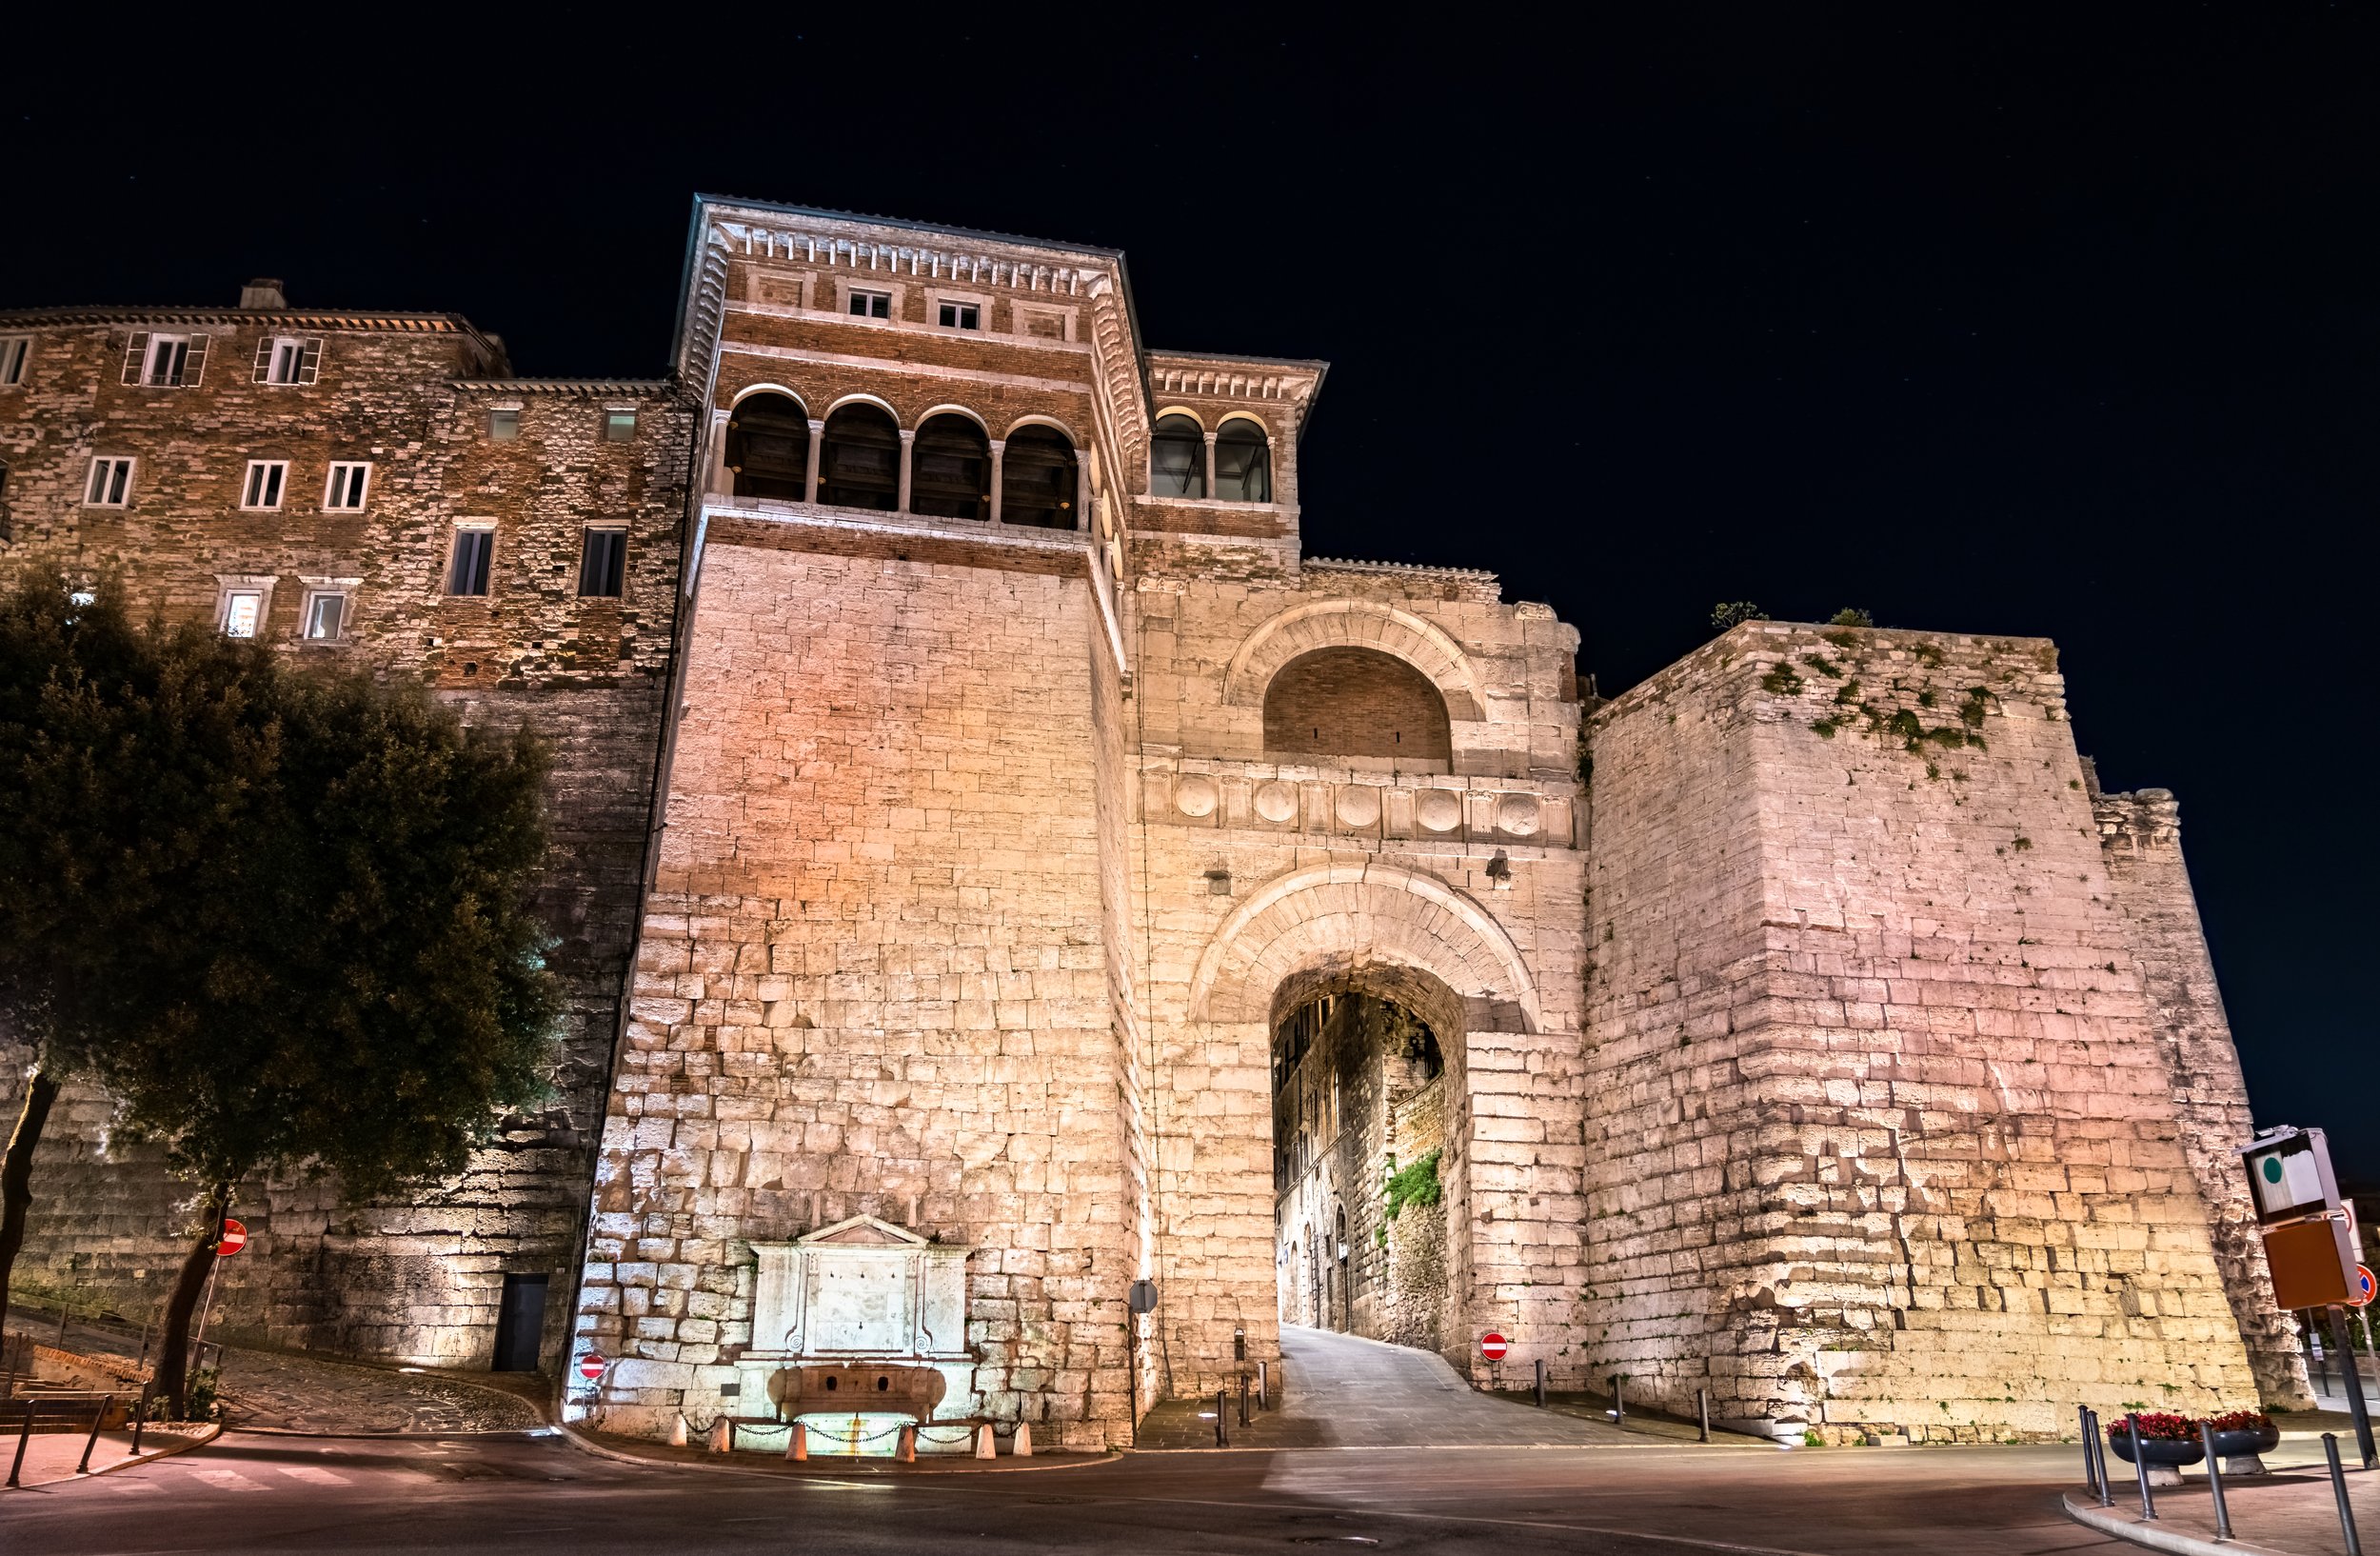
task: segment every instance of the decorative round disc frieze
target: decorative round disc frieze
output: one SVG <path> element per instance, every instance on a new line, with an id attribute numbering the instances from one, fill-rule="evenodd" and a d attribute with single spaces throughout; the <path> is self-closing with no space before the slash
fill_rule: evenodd
<path id="1" fill-rule="evenodd" d="M 1416 808 L 1417 818 L 1425 829 L 1435 832 L 1449 832 L 1459 824 L 1461 817 L 1461 803 L 1455 794 L 1442 790 L 1425 790 L 1418 797 Z"/>
<path id="2" fill-rule="evenodd" d="M 1538 830 L 1540 824 L 1539 804 L 1533 795 L 1505 794 L 1498 800 L 1496 812 L 1497 825 L 1503 831 L 1517 835 L 1531 835 Z"/>
<path id="3" fill-rule="evenodd" d="M 1175 806 L 1182 814 L 1196 818 L 1211 815 L 1217 808 L 1219 793 L 1217 786 L 1213 779 L 1203 775 L 1194 774 L 1180 778 L 1175 792 Z"/>
<path id="4" fill-rule="evenodd" d="M 1266 821 L 1279 824 L 1289 820 L 1297 813 L 1297 793 L 1289 785 L 1277 781 L 1263 784 L 1255 790 L 1254 807 L 1258 814 Z"/>
<path id="5" fill-rule="evenodd" d="M 1339 788 L 1336 802 L 1336 812 L 1340 824 L 1354 828 L 1369 828 L 1378 821 L 1380 813 L 1380 797 L 1378 788 L 1368 786 L 1356 785 Z"/>

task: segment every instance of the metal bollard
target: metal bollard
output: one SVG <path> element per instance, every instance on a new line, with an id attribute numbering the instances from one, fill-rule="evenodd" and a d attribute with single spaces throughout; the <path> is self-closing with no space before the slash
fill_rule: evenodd
<path id="1" fill-rule="evenodd" d="M 1546 1406 L 1547 1395 L 1545 1366 L 1543 1359 L 1539 1358 L 1535 1361 L 1535 1401 L 1537 1407 L 1541 1409 Z"/>
<path id="2" fill-rule="evenodd" d="M 1250 1426 L 1250 1379 L 1243 1373 L 1240 1378 L 1239 1404 L 1239 1424 L 1242 1428 Z"/>
<path id="3" fill-rule="evenodd" d="M 24 1402 L 25 1414 L 10 1470 L 6 1483 L 8 1486 L 14 1487 L 20 1485 L 21 1467 L 25 1457 L 34 1413 L 37 1406 L 36 1402 L 30 1399 Z"/>
<path id="4" fill-rule="evenodd" d="M 1710 1432 L 1708 1388 L 1697 1389 L 1697 1399 L 1699 1422 L 1699 1442 L 1707 1444 L 1711 1441 Z"/>
<path id="5" fill-rule="evenodd" d="M 1269 1396 L 1269 1362 L 1259 1360 L 1257 1366 L 1257 1403 L 1259 1410 L 1269 1410 L 1271 1407 Z"/>
<path id="6" fill-rule="evenodd" d="M 2098 1413 L 2094 1410 L 2089 1412 L 2089 1435 L 2088 1447 L 2096 1468 L 2099 1506 L 2112 1506 L 2113 1502 L 2111 1473 L 2108 1466 L 2105 1437 Z"/>
<path id="7" fill-rule="evenodd" d="M 1613 1412 L 1615 1425 L 1621 1429 L 1625 1429 L 1625 1416 L 1624 1400 L 1621 1389 L 1624 1375 L 1611 1375 L 1610 1382 L 1615 1404 Z"/>
<path id="8" fill-rule="evenodd" d="M 89 1472 L 89 1460 L 107 1412 L 112 1405 L 114 1396 L 110 1394 L 104 1397 L 95 1412 L 83 1452 L 78 1463 L 76 1474 L 86 1474 Z"/>
<path id="9" fill-rule="evenodd" d="M 2127 1416 L 2128 1438 L 2132 1447 L 2144 1522 L 2157 1520 L 2150 1481 L 2148 1460 L 2138 1424 L 2137 1412 L 2129 1412 Z"/>
<path id="10" fill-rule="evenodd" d="M 2078 1423 L 2088 1487 L 2095 1497 L 2103 1496 L 2103 1489 L 2092 1450 L 2091 1436 L 2091 1413 L 2088 1406 L 2078 1406 Z"/>
<path id="11" fill-rule="evenodd" d="M 2215 1538 L 2222 1541 L 2231 1539 L 2231 1530 L 2224 1490 L 2211 1426 L 2203 1419 L 2199 1424 L 2215 1525 Z"/>
<path id="12" fill-rule="evenodd" d="M 1220 1448 L 1228 1446 L 1228 1422 L 1226 1390 L 1219 1386 L 1216 1397 L 1216 1446 Z"/>
<path id="13" fill-rule="evenodd" d="M 2352 1515 L 2335 1434 L 2325 1432 L 2322 1436 L 2344 1540 L 2347 1556 L 2362 1556 L 2360 1543 Z"/>
<path id="14" fill-rule="evenodd" d="M 127 1457 L 138 1457 L 141 1451 L 142 1435 L 150 1404 L 154 1382 L 145 1382 L 136 1406 L 130 1446 Z"/>

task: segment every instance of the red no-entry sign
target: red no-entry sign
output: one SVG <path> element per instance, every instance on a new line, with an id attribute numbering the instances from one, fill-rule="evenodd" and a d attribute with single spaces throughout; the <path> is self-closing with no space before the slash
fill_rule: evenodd
<path id="1" fill-rule="evenodd" d="M 217 1257 L 228 1257 L 238 1253 L 248 1245 L 248 1232 L 244 1224 L 236 1219 L 227 1217 L 223 1224 L 222 1236 L 215 1248 Z"/>
<path id="2" fill-rule="evenodd" d="M 1479 1345 L 1482 1356 L 1491 1362 L 1502 1359 L 1509 1349 L 1507 1339 L 1498 1333 L 1491 1332 L 1482 1336 Z"/>
<path id="3" fill-rule="evenodd" d="M 602 1375 L 607 1364 L 605 1358 L 598 1352 L 590 1351 L 579 1361 L 578 1369 L 583 1377 L 589 1381 L 598 1380 Z"/>

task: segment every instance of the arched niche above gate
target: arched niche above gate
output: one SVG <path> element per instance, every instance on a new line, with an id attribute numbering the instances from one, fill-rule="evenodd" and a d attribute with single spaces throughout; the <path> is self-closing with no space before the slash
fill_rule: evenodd
<path id="1" fill-rule="evenodd" d="M 1458 644 L 1439 628 L 1409 612 L 1372 601 L 1341 599 L 1313 602 L 1281 611 L 1253 630 L 1236 651 L 1225 673 L 1223 701 L 1227 706 L 1260 708 L 1273 676 L 1291 660 L 1319 648 L 1348 648 L 1376 650 L 1405 661 L 1433 682 L 1446 701 L 1448 716 L 1457 721 L 1483 721 L 1487 703 L 1476 667 Z"/>

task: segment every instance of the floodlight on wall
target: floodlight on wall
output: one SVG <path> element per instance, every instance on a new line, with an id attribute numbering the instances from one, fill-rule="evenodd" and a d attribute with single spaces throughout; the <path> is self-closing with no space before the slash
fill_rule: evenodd
<path id="1" fill-rule="evenodd" d="M 1500 848 L 1485 867 L 1485 872 L 1496 889 L 1511 889 L 1512 872 L 1509 857 Z"/>

